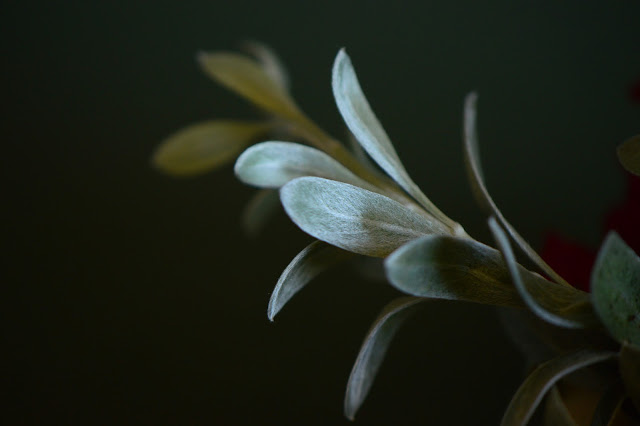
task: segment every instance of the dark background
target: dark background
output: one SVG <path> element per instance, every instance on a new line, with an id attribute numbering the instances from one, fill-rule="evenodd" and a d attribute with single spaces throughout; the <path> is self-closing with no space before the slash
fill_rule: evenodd
<path id="1" fill-rule="evenodd" d="M 640 109 L 629 98 L 629 88 L 640 76 L 640 2 L 592 2 L 456 2 L 238 1 L 4 2 L 0 19 L 2 66 L 2 137 L 4 277 L 2 281 L 2 417 L 14 424 L 347 424 L 341 413 L 344 386 L 363 337 L 380 308 L 397 293 L 384 284 L 362 280 L 349 267 L 325 274 L 291 302 L 271 325 L 265 316 L 269 295 L 282 269 L 309 240 L 281 214 L 257 240 L 246 239 L 239 228 L 239 212 L 253 191 L 237 182 L 229 167 L 196 179 L 173 180 L 151 169 L 149 155 L 164 137 L 185 125 L 207 118 L 254 118 L 254 111 L 238 98 L 205 78 L 193 60 L 198 50 L 234 49 L 245 39 L 261 40 L 276 48 L 291 72 L 294 95 L 306 112 L 335 136 L 345 131 L 330 92 L 330 69 L 337 50 L 346 45 L 371 103 L 395 143 L 410 173 L 432 200 L 473 234 L 488 241 L 483 215 L 475 206 L 465 180 L 460 142 L 462 99 L 469 90 L 479 90 L 479 131 L 487 184 L 509 220 L 538 248 L 547 229 L 560 229 L 571 239 L 595 247 L 602 237 L 602 215 L 624 195 L 624 177 L 613 154 L 615 146 L 638 131 Z M 355 424 L 496 424 L 522 377 L 523 360 L 504 334 L 492 308 L 436 302 L 411 319 L 399 334 Z"/>

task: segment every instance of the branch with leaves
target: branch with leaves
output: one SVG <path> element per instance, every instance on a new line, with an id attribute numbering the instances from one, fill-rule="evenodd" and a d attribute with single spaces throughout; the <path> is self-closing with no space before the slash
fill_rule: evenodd
<path id="1" fill-rule="evenodd" d="M 590 294 L 573 287 L 543 261 L 501 213 L 486 189 L 480 163 L 476 127 L 476 93 L 468 94 L 463 109 L 464 159 L 475 198 L 487 213 L 496 248 L 471 238 L 461 225 L 440 211 L 411 179 L 363 93 L 349 56 L 342 49 L 334 61 L 331 84 L 336 104 L 356 143 L 348 146 L 331 137 L 304 114 L 288 92 L 288 76 L 274 52 L 254 42 L 246 47 L 251 56 L 232 53 L 202 53 L 197 56 L 202 69 L 211 77 L 261 109 L 264 118 L 252 121 L 212 120 L 187 127 L 165 140 L 153 154 L 153 163 L 160 171 L 177 176 L 199 175 L 236 159 L 234 172 L 242 182 L 260 189 L 244 213 L 244 226 L 249 233 L 256 233 L 274 209 L 277 196 L 289 217 L 301 229 L 316 239 L 290 262 L 277 283 L 269 302 L 268 317 L 272 320 L 288 301 L 323 271 L 359 255 L 383 258 L 388 282 L 405 295 L 385 306 L 364 340 L 347 384 L 344 413 L 352 420 L 371 387 L 387 349 L 402 321 L 425 301 L 443 299 L 520 309 L 547 331 L 541 340 L 553 355 L 535 365 L 514 396 L 503 417 L 502 425 L 526 425 L 546 396 L 544 421 L 550 424 L 577 424 L 565 405 L 556 385 L 570 374 L 597 364 L 610 367 L 600 381 L 607 385 L 593 414 L 592 424 L 608 424 L 619 418 L 639 420 L 640 400 L 640 259 L 616 233 L 610 233 L 601 247 L 592 275 Z M 640 174 L 640 136 L 624 142 L 617 151 L 621 162 L 631 173 Z M 538 269 L 530 271 L 518 263 L 512 244 Z M 565 347 L 560 351 L 552 345 L 559 335 Z"/>

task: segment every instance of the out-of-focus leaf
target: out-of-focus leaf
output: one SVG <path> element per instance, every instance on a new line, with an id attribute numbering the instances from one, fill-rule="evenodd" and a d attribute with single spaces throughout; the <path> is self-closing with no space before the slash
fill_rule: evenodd
<path id="1" fill-rule="evenodd" d="M 607 236 L 599 252 L 592 272 L 591 285 L 593 304 L 598 315 L 612 336 L 620 342 L 627 341 L 640 347 L 640 259 L 613 230 Z"/>
<path id="2" fill-rule="evenodd" d="M 268 141 L 250 147 L 238 157 L 234 169 L 237 177 L 245 183 L 264 188 L 278 188 L 296 178 L 306 176 L 316 176 L 348 183 L 374 191 L 375 187 L 355 175 L 344 166 L 322 151 L 305 145 L 290 142 Z"/>
<path id="3" fill-rule="evenodd" d="M 578 352 L 563 355 L 546 362 L 537 367 L 526 379 L 514 395 L 503 417 L 501 426 L 519 426 L 527 424 L 545 394 L 556 382 L 565 376 L 579 369 L 614 358 L 616 352 L 583 350 Z"/>
<path id="4" fill-rule="evenodd" d="M 242 215 L 242 227 L 247 236 L 254 237 L 259 234 L 273 215 L 279 209 L 279 194 L 277 190 L 269 189 L 264 189 L 256 192 L 252 198 L 248 202 L 245 206 Z"/>
<path id="5" fill-rule="evenodd" d="M 223 52 L 214 52 L 210 53 L 200 52 L 197 58 L 204 71 L 211 77 L 226 87 L 234 91 L 259 107 L 278 116 L 296 120 L 301 118 L 302 114 L 290 96 L 282 87 L 279 82 L 275 80 L 256 62 L 245 56 L 233 53 Z"/>
<path id="6" fill-rule="evenodd" d="M 499 306 L 526 307 L 511 281 L 510 274 L 500 254 L 497 250 L 471 239 L 440 235 L 430 235 L 410 242 L 393 252 L 385 261 L 387 276 L 392 285 L 404 292 L 413 296 L 465 301 Z M 572 306 L 572 302 L 581 300 L 576 294 L 576 290 L 548 281 L 518 265 L 520 272 L 530 292 L 537 294 L 547 293 L 550 299 L 564 302 L 557 307 Z"/>
<path id="7" fill-rule="evenodd" d="M 577 426 L 577 425 L 566 406 L 559 391 L 556 386 L 553 386 L 547 395 L 544 411 L 544 417 L 543 424 L 546 426 Z"/>
<path id="8" fill-rule="evenodd" d="M 268 317 L 272 322 L 275 316 L 290 299 L 320 273 L 354 256 L 351 253 L 320 241 L 315 241 L 300 252 L 290 263 L 281 275 L 271 296 L 268 307 Z"/>
<path id="9" fill-rule="evenodd" d="M 435 219 L 430 219 L 407 208 L 399 203 L 384 196 L 348 184 L 316 177 L 304 177 L 292 180 L 280 189 L 281 201 L 288 215 L 302 230 L 316 238 L 349 251 L 375 257 L 383 257 L 407 242 L 424 235 L 436 233 L 443 234 L 449 231 Z"/>
<path id="10" fill-rule="evenodd" d="M 549 266 L 533 249 L 515 229 L 504 217 L 492 199 L 485 185 L 479 156 L 478 143 L 478 139 L 476 127 L 476 110 L 477 94 L 474 91 L 466 96 L 464 107 L 464 118 L 463 128 L 464 132 L 463 143 L 465 162 L 472 189 L 478 203 L 489 213 L 495 216 L 502 226 L 503 226 L 525 254 L 548 276 L 558 283 L 568 286 L 571 286 Z"/>
<path id="11" fill-rule="evenodd" d="M 627 140 L 617 147 L 617 154 L 620 162 L 627 171 L 636 175 L 640 176 L 640 134 Z"/>
<path id="12" fill-rule="evenodd" d="M 420 203 L 430 213 L 447 225 L 458 232 L 464 232 L 461 227 L 446 216 L 425 196 L 416 184 L 412 181 L 401 162 L 388 136 L 370 106 L 361 88 L 354 69 L 350 60 L 344 49 L 341 49 L 334 62 L 332 76 L 332 86 L 335 99 L 339 110 L 345 122 L 353 134 L 373 160 L 406 191 Z"/>
<path id="13" fill-rule="evenodd" d="M 505 260 L 515 287 L 525 303 L 538 317 L 556 326 L 568 328 L 584 328 L 597 326 L 599 322 L 593 311 L 588 295 L 579 290 L 564 286 L 559 286 L 549 282 L 545 289 L 537 286 L 529 287 L 525 284 L 520 272 L 521 268 L 517 263 L 508 238 L 506 234 L 493 216 L 489 218 L 489 227 L 495 238 Z M 562 293 L 549 291 L 554 288 L 562 288 Z"/>
<path id="14" fill-rule="evenodd" d="M 620 373 L 626 390 L 628 395 L 634 403 L 636 409 L 640 414 L 640 347 L 624 342 L 622 346 L 619 363 Z"/>
<path id="15" fill-rule="evenodd" d="M 269 130 L 270 126 L 266 122 L 246 121 L 213 120 L 194 124 L 183 129 L 165 139 L 155 151 L 152 158 L 152 164 L 165 173 L 178 176 L 190 176 L 204 173 L 231 161 L 247 146 Z"/>
<path id="16" fill-rule="evenodd" d="M 603 393 L 595 409 L 590 426 L 609 426 L 615 418 L 626 396 L 624 387 L 622 385 L 619 380 L 608 386 Z"/>
<path id="17" fill-rule="evenodd" d="M 365 338 L 349 378 L 345 398 L 344 409 L 346 417 L 353 420 L 357 411 L 360 407 L 367 395 L 384 358 L 388 348 L 400 325 L 414 311 L 417 304 L 425 299 L 410 297 L 405 297 L 394 300 L 384 307 L 382 311 L 374 322 Z"/>
<path id="18" fill-rule="evenodd" d="M 254 41 L 248 41 L 243 44 L 244 49 L 258 60 L 266 74 L 284 90 L 288 92 L 290 85 L 289 76 L 284 66 L 274 51 L 268 46 L 262 43 Z"/>

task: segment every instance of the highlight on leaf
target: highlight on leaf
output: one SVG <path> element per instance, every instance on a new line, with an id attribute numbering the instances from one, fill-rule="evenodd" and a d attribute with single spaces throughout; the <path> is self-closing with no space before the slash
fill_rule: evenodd
<path id="1" fill-rule="evenodd" d="M 526 287 L 520 272 L 524 270 L 517 263 L 506 234 L 493 216 L 489 220 L 489 227 L 499 247 L 511 276 L 512 281 L 525 304 L 540 318 L 559 327 L 572 328 L 584 328 L 597 326 L 599 322 L 593 311 L 587 294 L 576 289 L 572 294 L 568 287 L 561 287 L 557 284 L 549 282 L 543 288 L 536 286 Z M 554 287 L 562 288 L 561 292 L 550 290 Z"/>
<path id="2" fill-rule="evenodd" d="M 619 342 L 627 341 L 640 347 L 640 257 L 622 240 L 618 234 L 612 231 L 607 236 L 598 254 L 591 278 L 591 288 L 594 307 L 601 320 L 611 335 Z"/>
<path id="3" fill-rule="evenodd" d="M 417 305 L 426 299 L 411 297 L 404 297 L 395 300 L 385 306 L 371 327 L 365 338 L 349 377 L 345 398 L 344 407 L 345 416 L 352 420 L 365 399 L 373 383 L 392 340 L 403 321 L 412 313 Z"/>
<path id="4" fill-rule="evenodd" d="M 476 127 L 476 119 L 477 115 L 476 106 L 478 96 L 475 92 L 471 92 L 466 97 L 464 103 L 463 136 L 463 147 L 465 163 L 469 180 L 475 197 L 478 203 L 490 214 L 496 217 L 499 223 L 503 226 L 518 245 L 521 250 L 548 276 L 556 282 L 570 287 L 570 285 L 547 264 L 504 217 L 491 197 L 485 185 L 479 155 L 477 130 Z"/>
<path id="5" fill-rule="evenodd" d="M 268 316 L 269 320 L 273 321 L 275 316 L 291 298 L 310 282 L 314 278 L 321 273 L 326 270 L 353 257 L 352 253 L 343 250 L 320 241 L 315 241 L 300 252 L 290 263 L 285 269 L 279 279 L 271 296 L 268 307 Z"/>
<path id="6" fill-rule="evenodd" d="M 401 162 L 388 136 L 370 106 L 361 88 L 350 59 L 342 48 L 335 59 L 332 74 L 332 87 L 337 106 L 346 124 L 360 144 L 376 163 L 408 193 L 418 201 L 428 212 L 454 230 L 460 233 L 464 232 L 459 224 L 455 223 L 440 211 L 422 192 L 416 184 L 412 181 Z"/>
<path id="7" fill-rule="evenodd" d="M 170 136 L 161 143 L 152 156 L 152 164 L 161 171 L 176 176 L 191 176 L 205 173 L 230 162 L 236 158 L 244 148 L 269 131 L 271 127 L 268 123 L 259 121 L 213 120 L 194 124 L 183 129 Z"/>
<path id="8" fill-rule="evenodd" d="M 305 232 L 318 239 L 352 252 L 377 257 L 384 257 L 407 242 L 424 235 L 436 233 L 444 234 L 449 231 L 437 220 L 428 218 L 409 209 L 397 202 L 382 195 L 348 184 L 315 177 L 302 177 L 291 181 L 281 188 L 280 192 L 282 204 L 292 221 Z"/>
<path id="9" fill-rule="evenodd" d="M 278 188 L 297 177 L 311 176 L 322 177 L 347 183 L 374 191 L 377 189 L 354 174 L 341 164 L 325 153 L 317 149 L 305 145 L 289 142 L 269 141 L 257 144 L 249 148 L 238 157 L 234 169 L 236 176 L 243 182 L 250 185 L 266 188 Z"/>
<path id="10" fill-rule="evenodd" d="M 245 56 L 227 52 L 214 52 L 210 53 L 200 52 L 197 56 L 198 61 L 205 72 L 218 82 L 242 96 L 259 107 L 277 116 L 296 120 L 301 118 L 302 114 L 293 100 L 280 83 L 268 73 L 255 61 Z"/>

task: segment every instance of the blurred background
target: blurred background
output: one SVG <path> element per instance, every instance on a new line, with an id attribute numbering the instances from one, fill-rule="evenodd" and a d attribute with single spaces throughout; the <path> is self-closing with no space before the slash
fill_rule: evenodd
<path id="1" fill-rule="evenodd" d="M 595 248 L 601 240 L 603 215 L 625 195 L 625 178 L 615 158 L 615 146 L 639 131 L 640 107 L 631 92 L 640 77 L 640 2 L 515 2 L 213 1 L 5 2 L 0 19 L 3 85 L 2 96 L 4 248 L 2 315 L 3 424 L 349 424 L 342 414 L 342 400 L 348 375 L 366 331 L 381 308 L 398 293 L 383 283 L 366 281 L 347 266 L 318 278 L 270 323 L 265 315 L 269 295 L 283 268 L 310 241 L 281 214 L 258 239 L 247 239 L 240 230 L 240 212 L 253 191 L 235 180 L 230 166 L 196 179 L 170 179 L 150 167 L 149 156 L 164 137 L 190 123 L 211 118 L 255 118 L 251 106 L 203 76 L 194 59 L 199 50 L 235 50 L 244 39 L 260 40 L 275 48 L 289 69 L 295 97 L 306 112 L 332 134 L 342 138 L 345 130 L 330 93 L 330 69 L 338 48 L 347 47 L 367 96 L 414 179 L 437 205 L 475 236 L 490 243 L 483 213 L 474 204 L 465 176 L 461 148 L 462 100 L 471 89 L 479 92 L 479 134 L 487 185 L 504 214 L 537 248 L 549 230 L 560 230 L 568 239 Z M 503 332 L 494 310 L 488 307 L 435 302 L 408 321 L 395 340 L 370 395 L 356 419 L 355 425 L 496 424 L 523 376 L 524 361 Z"/>

